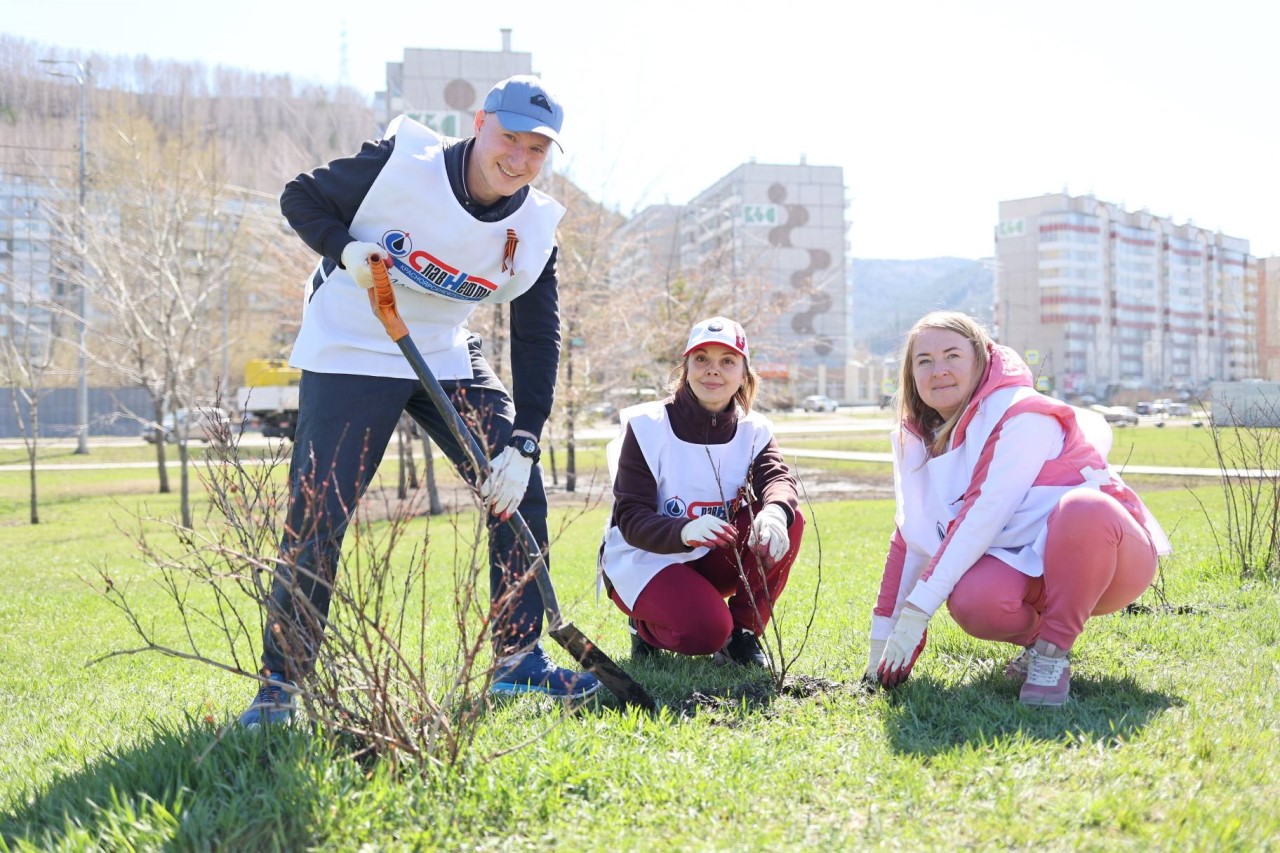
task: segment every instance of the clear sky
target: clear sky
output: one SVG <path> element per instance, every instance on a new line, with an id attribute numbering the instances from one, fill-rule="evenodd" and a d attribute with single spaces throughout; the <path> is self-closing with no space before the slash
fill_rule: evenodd
<path id="1" fill-rule="evenodd" d="M 401 60 L 404 47 L 499 50 L 503 26 L 513 29 L 512 49 L 531 53 L 537 70 L 566 105 L 565 148 L 557 165 L 588 192 L 627 213 L 653 202 L 683 203 L 744 161 L 841 165 L 848 190 L 853 255 L 866 258 L 980 257 L 990 255 L 998 201 L 1064 190 L 1096 197 L 1248 239 L 1255 256 L 1280 255 L 1280 4 L 1258 0 L 1076 0 L 1048 4 L 1034 0 L 925 0 L 921 2 L 653 0 L 637 3 L 551 2 L 350 3 L 333 0 L 230 0 L 195 4 L 178 0 L 0 0 L 0 30 L 50 47 L 187 60 L 289 74 L 303 80 L 334 84 L 342 74 L 344 28 L 346 82 L 367 94 L 384 88 L 385 62 Z"/>

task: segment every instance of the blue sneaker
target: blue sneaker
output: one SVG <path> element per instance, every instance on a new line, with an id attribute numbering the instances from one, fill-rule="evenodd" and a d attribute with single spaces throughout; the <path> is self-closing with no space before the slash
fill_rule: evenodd
<path id="1" fill-rule="evenodd" d="M 588 697 L 597 692 L 600 686 L 599 680 L 593 674 L 557 667 L 550 659 L 540 645 L 535 645 L 523 658 L 496 670 L 489 691 L 494 694 L 540 693 L 558 698 L 577 699 Z"/>
<path id="2" fill-rule="evenodd" d="M 262 683 L 254 700 L 247 710 L 240 715 L 237 722 L 241 727 L 252 728 L 264 724 L 270 725 L 285 724 L 291 722 L 295 707 L 296 683 L 287 680 L 281 673 L 272 672 L 268 674 L 268 682 Z"/>

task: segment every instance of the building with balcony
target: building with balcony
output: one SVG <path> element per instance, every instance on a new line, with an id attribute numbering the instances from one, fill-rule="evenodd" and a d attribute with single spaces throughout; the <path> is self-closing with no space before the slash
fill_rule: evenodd
<path id="1" fill-rule="evenodd" d="M 802 159 L 799 164 L 743 163 L 683 205 L 654 205 L 641 210 L 626 224 L 618 242 L 622 249 L 614 270 L 617 278 L 644 276 L 667 281 L 678 279 L 713 292 L 702 313 L 731 315 L 749 328 L 754 364 L 765 378 L 785 384 L 793 400 L 814 392 L 845 400 L 851 323 L 846 270 L 847 232 L 845 192 L 841 167 L 809 165 Z"/>
<path id="2" fill-rule="evenodd" d="M 497 82 L 517 74 L 532 74 L 532 53 L 511 51 L 511 29 L 501 29 L 501 51 L 460 50 L 425 48 L 406 48 L 401 62 L 389 62 L 386 66 L 386 90 L 375 94 L 375 114 L 381 114 L 385 123 L 398 114 L 405 114 L 446 136 L 463 137 L 471 135 L 474 115 L 482 106 L 485 95 Z"/>
<path id="3" fill-rule="evenodd" d="M 1258 282 L 1258 333 L 1259 377 L 1274 382 L 1280 382 L 1280 255 L 1257 260 Z"/>
<path id="4" fill-rule="evenodd" d="M 1113 204 L 1088 196 L 1075 197 L 1061 193 L 1001 202 L 996 233 L 996 332 L 999 340 L 1022 353 L 1045 386 L 1064 396 L 1094 395 L 1101 399 L 1121 389 L 1180 390 L 1202 394 L 1209 382 L 1254 377 L 1259 371 L 1258 267 L 1246 240 Z"/>

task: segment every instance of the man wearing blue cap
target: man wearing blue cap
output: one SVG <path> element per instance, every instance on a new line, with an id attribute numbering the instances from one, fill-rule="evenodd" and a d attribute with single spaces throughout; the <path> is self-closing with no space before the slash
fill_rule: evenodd
<path id="1" fill-rule="evenodd" d="M 308 281 L 304 319 L 289 362 L 303 371 L 290 477 L 291 496 L 281 562 L 272 586 L 264 641 L 262 686 L 240 724 L 288 721 L 293 712 L 296 683 L 314 668 L 347 521 L 379 463 L 403 411 L 409 413 L 465 474 L 464 455 L 412 371 L 371 310 L 365 289 L 373 286 L 367 262 L 374 255 L 392 260 L 388 273 L 397 290 L 398 309 L 429 366 L 489 450 L 493 470 L 480 489 L 489 510 L 490 580 L 497 662 L 491 690 L 498 693 L 537 692 L 576 700 L 599 689 L 596 677 L 555 666 L 539 643 L 543 618 L 542 596 L 526 575 L 529 563 L 506 520 L 517 508 L 543 547 L 547 548 L 547 505 L 539 465 L 539 436 L 552 407 L 560 346 L 555 230 L 565 208 L 532 186 L 563 126 L 563 108 L 537 77 L 520 75 L 495 84 L 474 119 L 474 137 L 447 139 L 404 116 L 394 119 L 381 140 L 366 142 L 359 153 L 300 175 L 287 185 L 281 197 L 281 211 L 304 242 L 323 257 Z M 511 394 L 496 377 L 466 323 L 478 304 L 510 303 Z"/>

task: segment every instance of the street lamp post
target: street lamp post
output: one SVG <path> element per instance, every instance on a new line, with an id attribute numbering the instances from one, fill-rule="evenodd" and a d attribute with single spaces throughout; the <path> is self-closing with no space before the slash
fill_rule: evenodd
<path id="1" fill-rule="evenodd" d="M 75 73 L 53 70 L 48 71 L 51 75 L 75 80 L 80 87 L 79 130 L 79 158 L 78 201 L 76 220 L 78 241 L 83 243 L 83 223 L 86 188 L 86 136 L 87 92 L 91 71 L 87 61 L 83 64 L 72 60 L 41 59 L 40 63 L 52 66 L 69 66 L 75 68 Z M 86 350 L 87 328 L 87 288 L 83 278 L 79 283 L 77 295 L 77 313 L 79 319 L 77 333 L 78 353 L 77 357 L 78 385 L 76 401 L 77 454 L 88 454 L 88 383 Z"/>

